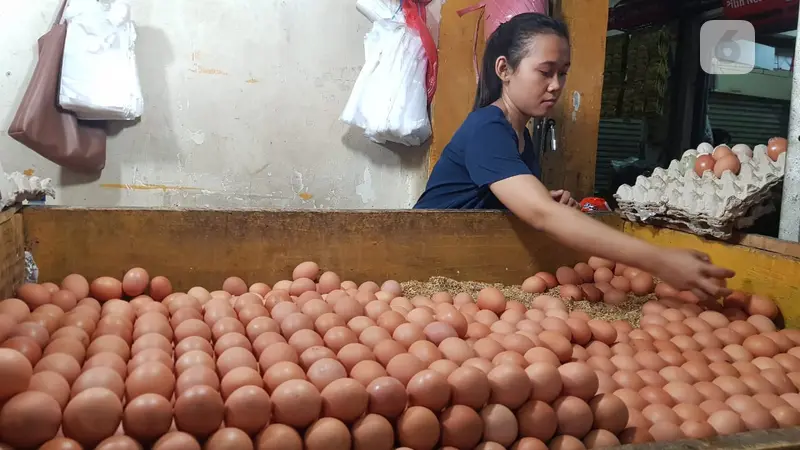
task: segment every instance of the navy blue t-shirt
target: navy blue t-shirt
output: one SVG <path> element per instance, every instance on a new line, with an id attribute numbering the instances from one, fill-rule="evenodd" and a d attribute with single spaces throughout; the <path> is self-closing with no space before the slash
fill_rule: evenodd
<path id="1" fill-rule="evenodd" d="M 442 155 L 432 171 L 425 190 L 414 207 L 416 209 L 506 209 L 489 188 L 490 184 L 518 175 L 526 174 L 540 177 L 540 168 L 537 154 L 527 129 L 523 134 L 525 142 L 523 153 L 519 152 L 518 136 L 499 107 L 491 105 L 472 112 L 467 118 L 444 149 Z"/>

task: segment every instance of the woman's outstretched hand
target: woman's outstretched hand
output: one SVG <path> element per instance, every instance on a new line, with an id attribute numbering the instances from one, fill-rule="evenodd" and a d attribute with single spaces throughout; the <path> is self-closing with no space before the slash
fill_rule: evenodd
<path id="1" fill-rule="evenodd" d="M 731 290 L 725 287 L 725 279 L 733 277 L 735 272 L 712 264 L 708 255 L 695 250 L 673 249 L 663 249 L 656 268 L 651 271 L 657 277 L 679 290 L 691 291 L 702 300 L 718 298 L 730 294 Z"/>
<path id="2" fill-rule="evenodd" d="M 581 208 L 579 204 L 575 199 L 571 197 L 571 193 L 568 191 L 562 189 L 560 190 L 549 191 L 551 196 L 555 201 L 568 206 L 578 209 Z"/>

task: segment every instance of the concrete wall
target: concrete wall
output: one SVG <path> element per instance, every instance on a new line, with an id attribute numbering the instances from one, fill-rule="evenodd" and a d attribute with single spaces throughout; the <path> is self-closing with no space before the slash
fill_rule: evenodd
<path id="1" fill-rule="evenodd" d="M 6 132 L 33 68 L 36 38 L 50 25 L 60 0 L 40 0 L 32 2 L 0 1 L 0 157 L 6 170 L 17 170 L 55 179 L 58 186 L 56 204 L 98 206 L 316 208 L 402 208 L 410 206 L 425 186 L 424 149 L 378 146 L 367 141 L 359 129 L 351 129 L 337 120 L 364 61 L 363 36 L 370 28 L 370 22 L 355 9 L 355 0 L 175 0 L 171 1 L 139 0 L 132 2 L 139 35 L 137 55 L 146 108 L 140 123 L 126 129 L 116 129 L 108 142 L 107 169 L 97 178 L 66 172 L 9 138 Z"/>

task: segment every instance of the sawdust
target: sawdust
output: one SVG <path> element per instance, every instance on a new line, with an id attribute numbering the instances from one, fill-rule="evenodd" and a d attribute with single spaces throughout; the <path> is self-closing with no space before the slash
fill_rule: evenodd
<path id="1" fill-rule="evenodd" d="M 404 296 L 410 299 L 417 295 L 430 296 L 437 292 L 447 292 L 454 296 L 459 293 L 466 293 L 471 295 L 473 299 L 477 299 L 477 295 L 480 290 L 487 287 L 493 287 L 499 289 L 505 296 L 507 300 L 515 300 L 530 308 L 532 300 L 539 295 L 549 295 L 560 298 L 558 286 L 542 294 L 532 294 L 524 292 L 520 285 L 505 285 L 497 283 L 486 283 L 470 281 L 463 282 L 444 277 L 432 277 L 427 281 L 409 281 L 401 283 Z M 577 310 L 584 312 L 593 318 L 609 321 L 624 320 L 637 328 L 642 314 L 642 305 L 648 301 L 655 299 L 655 295 L 641 296 L 636 296 L 629 294 L 627 301 L 618 306 L 610 305 L 600 302 L 564 300 L 566 306 L 569 311 Z"/>

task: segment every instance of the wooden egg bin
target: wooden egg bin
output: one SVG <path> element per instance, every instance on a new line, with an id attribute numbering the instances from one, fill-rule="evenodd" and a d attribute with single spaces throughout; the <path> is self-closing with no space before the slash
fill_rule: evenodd
<path id="1" fill-rule="evenodd" d="M 103 209 L 47 207 L 25 207 L 0 212 L 0 298 L 10 297 L 15 287 L 24 282 L 25 250 L 30 251 L 39 271 L 39 282 L 58 281 L 70 273 L 79 273 L 90 279 L 104 275 L 121 278 L 128 269 L 138 266 L 146 268 L 150 274 L 168 276 L 177 292 L 198 285 L 217 290 L 227 276 L 237 275 L 249 283 L 260 281 L 271 283 L 290 277 L 294 266 L 310 259 L 348 279 L 358 283 L 368 280 L 426 280 L 432 276 L 443 276 L 459 280 L 519 284 L 533 273 L 584 260 L 590 255 L 579 255 L 510 216 L 499 212 L 417 211 L 303 211 Z M 787 327 L 800 327 L 800 245 L 757 236 L 742 236 L 737 244 L 710 241 L 678 231 L 635 225 L 610 216 L 598 219 L 629 234 L 660 245 L 692 248 L 708 253 L 713 261 L 737 271 L 737 276 L 728 283 L 730 287 L 767 295 L 778 301 Z M 800 428 L 738 434 L 709 440 L 650 444 L 636 447 L 653 449 L 704 448 L 777 449 L 800 448 Z"/>

